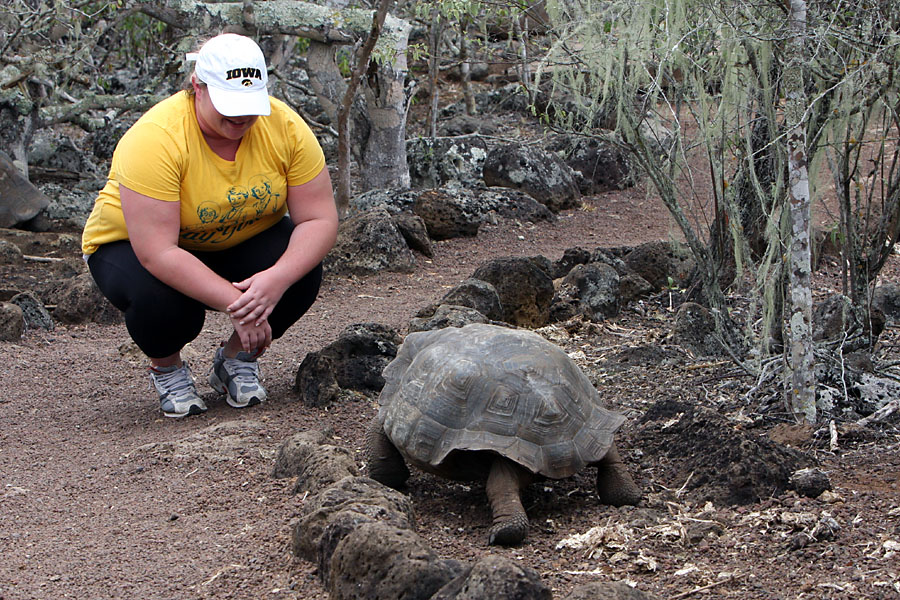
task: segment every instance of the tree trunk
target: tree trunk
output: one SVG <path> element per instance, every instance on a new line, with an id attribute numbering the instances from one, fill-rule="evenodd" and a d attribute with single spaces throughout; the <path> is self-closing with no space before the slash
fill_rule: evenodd
<path id="1" fill-rule="evenodd" d="M 385 64 L 370 70 L 363 90 L 371 129 L 369 137 L 362 146 L 361 185 L 364 190 L 386 188 L 410 189 L 410 178 L 406 153 L 406 126 L 410 96 L 405 84 L 407 70 L 405 38 L 402 52 L 395 58 L 394 65 Z"/>
<path id="2" fill-rule="evenodd" d="M 807 104 L 803 75 L 806 37 L 806 0 L 790 0 L 790 36 L 786 50 L 788 59 L 784 74 L 784 87 L 786 94 L 785 119 L 789 134 L 788 139 L 789 192 L 791 227 L 789 279 L 790 277 L 789 366 L 790 379 L 787 383 L 788 406 L 796 418 L 812 423 L 816 421 L 814 354 L 812 323 L 810 218 L 810 198 L 805 111 Z"/>
<path id="3" fill-rule="evenodd" d="M 338 146 L 339 162 L 339 174 L 336 198 L 339 215 L 346 215 L 351 194 L 350 171 L 350 148 L 349 122 L 357 90 L 366 72 L 372 67 L 377 68 L 375 64 L 370 64 L 372 52 L 379 39 L 388 8 L 393 0 L 381 0 L 378 8 L 374 16 L 370 32 L 362 47 L 358 52 L 356 58 L 356 64 L 344 94 L 338 113 L 338 126 L 339 142 Z M 364 156 L 363 164 L 369 164 Z"/>
<path id="4" fill-rule="evenodd" d="M 430 101 L 428 127 L 429 136 L 433 141 L 437 134 L 437 125 L 440 95 L 439 85 L 440 65 L 440 49 L 444 24 L 444 19 L 437 5 L 432 5 L 431 24 L 429 30 L 429 47 L 430 55 L 428 63 L 428 73 Z"/>
<path id="5" fill-rule="evenodd" d="M 459 54 L 461 78 L 466 114 L 470 116 L 475 116 L 477 108 L 471 85 L 471 63 L 468 33 L 470 22 L 469 18 L 463 17 L 460 21 L 460 33 Z"/>
<path id="6" fill-rule="evenodd" d="M 331 44 L 311 41 L 307 54 L 308 74 L 310 78 L 310 84 L 324 110 L 332 122 L 337 124 L 341 104 L 347 85 L 337 64 L 336 53 L 338 46 Z M 370 127 L 364 100 L 360 95 L 356 95 L 350 117 L 351 121 L 351 135 L 363 143 L 367 140 L 370 134 Z M 351 153 L 356 162 L 362 162 L 361 143 L 351 144 Z"/>

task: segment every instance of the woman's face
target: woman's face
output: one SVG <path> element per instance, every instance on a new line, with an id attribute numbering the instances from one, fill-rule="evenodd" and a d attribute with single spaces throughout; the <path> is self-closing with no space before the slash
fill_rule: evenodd
<path id="1" fill-rule="evenodd" d="M 192 82 L 195 95 L 195 106 L 199 124 L 202 132 L 208 137 L 239 141 L 243 136 L 258 119 L 258 115 L 227 117 L 220 114 L 213 105 L 206 85 L 202 85 L 194 75 Z"/>

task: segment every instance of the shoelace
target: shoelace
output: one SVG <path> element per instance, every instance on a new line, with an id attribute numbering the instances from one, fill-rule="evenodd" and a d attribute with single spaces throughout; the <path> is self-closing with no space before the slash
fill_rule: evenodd
<path id="1" fill-rule="evenodd" d="M 253 361 L 244 361 L 237 358 L 232 358 L 224 357 L 224 364 L 226 370 L 233 379 L 243 382 L 258 382 L 260 375 L 259 366 L 257 362 Z"/>
<path id="2" fill-rule="evenodd" d="M 161 387 L 169 394 L 177 397 L 185 394 L 193 385 L 193 381 L 189 367 L 185 366 L 169 372 L 152 371 L 154 380 Z"/>

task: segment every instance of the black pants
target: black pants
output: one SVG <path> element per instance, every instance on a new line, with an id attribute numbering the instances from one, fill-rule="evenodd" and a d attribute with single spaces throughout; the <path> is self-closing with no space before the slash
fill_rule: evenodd
<path id="1" fill-rule="evenodd" d="M 183 346 L 197 337 L 202 330 L 206 312 L 210 308 L 161 282 L 140 264 L 128 240 L 101 245 L 88 259 L 89 269 L 100 290 L 123 313 L 129 334 L 141 350 L 150 358 L 163 358 L 180 351 Z M 267 230 L 229 249 L 215 252 L 191 252 L 213 271 L 230 282 L 238 282 L 273 265 L 282 255 L 287 247 L 294 225 L 286 218 Z M 318 295 L 323 273 L 321 264 L 286 291 L 268 318 L 274 338 L 278 338 L 310 308 Z"/>

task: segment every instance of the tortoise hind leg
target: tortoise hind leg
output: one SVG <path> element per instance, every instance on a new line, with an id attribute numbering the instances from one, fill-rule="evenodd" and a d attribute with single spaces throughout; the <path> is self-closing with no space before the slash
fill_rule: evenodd
<path id="1" fill-rule="evenodd" d="M 493 461 L 486 485 L 486 491 L 491 506 L 493 522 L 490 532 L 489 545 L 497 544 L 506 546 L 518 544 L 524 540 L 528 531 L 529 522 L 521 501 L 521 490 L 531 482 L 532 476 L 528 471 L 506 458 L 498 457 Z"/>
<path id="2" fill-rule="evenodd" d="M 403 457 L 384 432 L 383 428 L 377 419 L 371 422 L 366 433 L 366 446 L 368 471 L 371 478 L 389 487 L 396 489 L 402 488 L 410 475 L 410 471 L 406 465 Z"/>
<path id="3" fill-rule="evenodd" d="M 618 507 L 626 505 L 635 505 L 639 503 L 642 495 L 640 489 L 630 475 L 626 466 L 619 456 L 616 446 L 612 445 L 606 455 L 597 465 L 597 489 L 598 497 L 601 503 Z"/>

